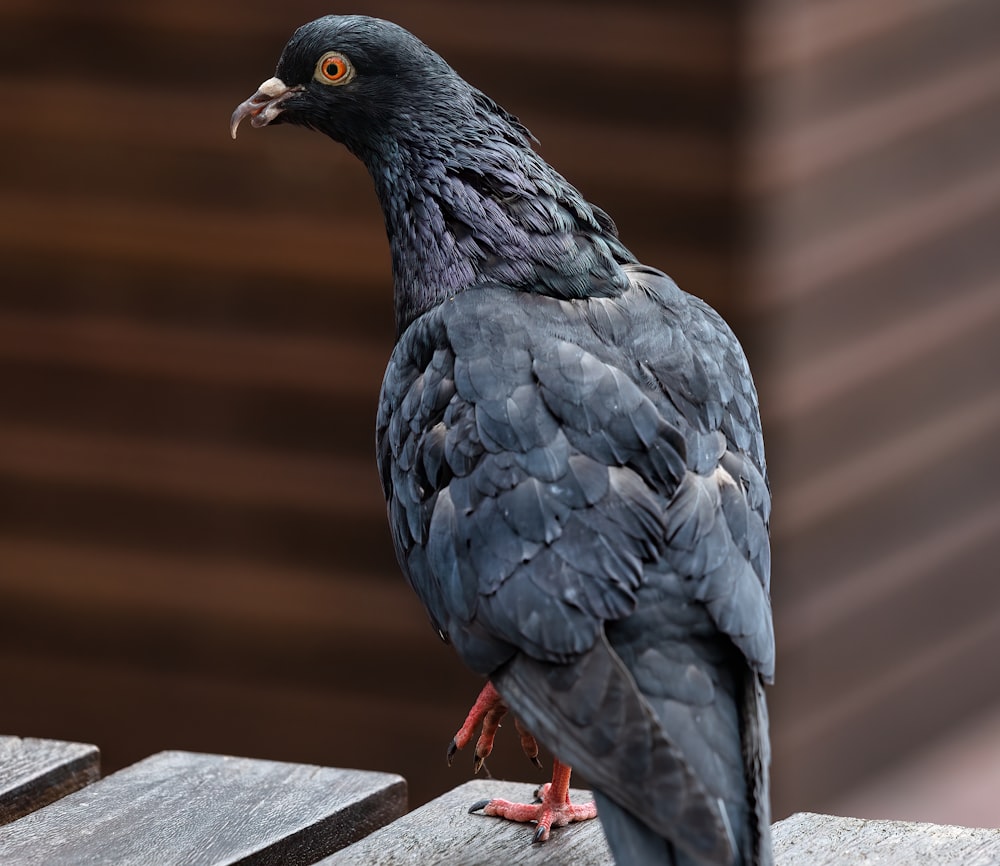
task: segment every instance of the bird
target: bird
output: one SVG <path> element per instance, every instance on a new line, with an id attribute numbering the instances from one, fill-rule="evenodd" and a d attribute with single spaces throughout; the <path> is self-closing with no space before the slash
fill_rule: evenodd
<path id="1" fill-rule="evenodd" d="M 480 801 L 469 810 L 534 824 L 533 841 L 544 842 L 552 828 L 598 816 L 617 864 L 764 866 L 770 865 L 769 738 L 764 686 L 773 681 L 775 652 L 770 596 L 770 495 L 757 395 L 746 356 L 731 328 L 712 307 L 630 253 L 610 216 L 588 200 L 540 156 L 538 143 L 519 119 L 462 77 L 436 52 L 400 25 L 362 15 L 322 17 L 295 30 L 270 77 L 231 114 L 230 130 L 288 123 L 315 130 L 347 147 L 368 169 L 382 210 L 391 258 L 396 337 L 382 383 L 376 419 L 376 455 L 396 558 L 437 632 L 486 683 L 449 749 L 449 758 L 482 727 L 475 760 L 481 765 L 504 713 L 514 715 L 524 750 L 536 761 L 539 742 L 553 754 L 553 774 L 534 802 Z M 595 801 L 574 804 L 567 793 L 574 769 L 590 783 Z"/>

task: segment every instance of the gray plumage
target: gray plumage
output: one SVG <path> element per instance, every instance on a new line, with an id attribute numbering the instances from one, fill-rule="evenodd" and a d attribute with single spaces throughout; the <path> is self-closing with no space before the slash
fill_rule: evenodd
<path id="1" fill-rule="evenodd" d="M 582 772 L 595 789 L 600 817 L 618 863 L 770 864 L 767 719 L 762 685 L 773 677 L 774 649 L 769 596 L 768 487 L 756 394 L 744 354 L 728 326 L 707 304 L 681 291 L 665 274 L 637 263 L 618 238 L 614 224 L 539 157 L 525 128 L 409 33 L 387 22 L 349 15 L 322 19 L 297 30 L 277 66 L 281 104 L 261 122 L 289 121 L 318 129 L 347 145 L 369 167 L 384 214 L 392 254 L 398 339 L 384 378 L 377 420 L 377 455 L 395 547 L 404 573 L 439 631 L 472 669 L 490 678 L 514 713 L 559 759 Z M 350 59 L 353 77 L 341 87 L 315 80 L 316 59 L 333 49 Z M 242 105 L 233 120 L 259 113 L 271 91 Z"/>

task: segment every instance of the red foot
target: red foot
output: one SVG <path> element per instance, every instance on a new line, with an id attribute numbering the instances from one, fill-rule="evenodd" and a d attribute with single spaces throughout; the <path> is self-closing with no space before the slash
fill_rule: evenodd
<path id="1" fill-rule="evenodd" d="M 457 750 L 464 748 L 470 742 L 475 730 L 481 726 L 481 732 L 475 748 L 474 771 L 478 773 L 487 757 L 491 754 L 496 733 L 508 708 L 492 684 L 487 682 L 467 716 L 465 721 L 449 745 L 447 755 L 449 766 Z M 521 728 L 520 724 L 515 721 L 515 725 L 520 735 L 522 748 L 531 761 L 540 767 L 537 743 L 532 735 Z"/>
<path id="2" fill-rule="evenodd" d="M 542 786 L 537 794 L 541 802 L 533 804 L 514 803 L 503 799 L 484 800 L 473 805 L 469 811 L 473 812 L 482 810 L 484 814 L 519 822 L 534 822 L 538 826 L 533 837 L 533 842 L 543 842 L 549 837 L 550 829 L 574 822 L 592 819 L 597 816 L 596 804 L 592 802 L 577 805 L 570 802 L 568 793 L 571 768 L 555 760 L 552 781 Z"/>

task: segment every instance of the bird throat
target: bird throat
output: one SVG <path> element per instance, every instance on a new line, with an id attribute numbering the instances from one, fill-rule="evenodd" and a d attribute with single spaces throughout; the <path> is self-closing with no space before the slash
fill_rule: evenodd
<path id="1" fill-rule="evenodd" d="M 635 260 L 619 241 L 610 220 L 603 224 L 587 201 L 531 149 L 502 141 L 471 147 L 454 146 L 433 151 L 400 147 L 398 141 L 363 158 L 372 176 L 383 213 L 392 256 L 397 334 L 401 334 L 416 317 L 471 287 L 487 283 L 503 285 L 511 289 L 567 299 L 621 294 L 628 285 L 620 264 Z"/>

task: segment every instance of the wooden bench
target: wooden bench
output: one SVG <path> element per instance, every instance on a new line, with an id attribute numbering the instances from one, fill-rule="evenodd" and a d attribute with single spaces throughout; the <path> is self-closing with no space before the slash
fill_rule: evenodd
<path id="1" fill-rule="evenodd" d="M 104 864 L 147 866 L 231 866 L 306 866 L 361 838 L 406 813 L 406 783 L 401 777 L 388 774 L 183 752 L 161 752 L 96 782 L 94 774 L 74 772 L 83 748 L 96 757 L 96 749 L 75 744 L 0 738 L 0 753 L 44 756 L 44 761 L 24 757 L 0 767 L 0 812 L 23 815 L 0 828 L 0 863 L 8 866 L 77 866 Z M 73 777 L 76 790 L 64 780 Z"/>
<path id="2" fill-rule="evenodd" d="M 100 774 L 99 751 L 96 746 L 29 738 L 0 737 L 0 825 L 9 823 L 97 780 Z"/>
<path id="3" fill-rule="evenodd" d="M 466 783 L 408 814 L 362 840 L 321 861 L 321 866 L 348 866 L 352 864 L 377 864 L 385 866 L 421 866 L 428 863 L 457 864 L 464 866 L 539 866 L 543 864 L 574 866 L 614 866 L 598 820 L 555 829 L 545 844 L 531 844 L 533 827 L 468 812 L 470 805 L 485 798 L 499 797 L 530 802 L 537 784 L 502 782 L 494 780 L 475 780 Z M 575 801 L 584 801 L 590 797 L 586 791 L 573 790 L 570 797 Z"/>
<path id="4" fill-rule="evenodd" d="M 545 845 L 530 845 L 530 829 L 479 815 L 467 815 L 467 806 L 484 797 L 530 798 L 533 786 L 492 781 L 476 781 L 463 785 L 324 860 L 321 866 L 376 863 L 380 866 L 413 866 L 433 862 L 480 866 L 507 864 L 514 866 L 615 866 L 597 821 L 554 831 Z M 997 866 L 1000 862 L 1000 830 L 859 819 L 800 813 L 772 825 L 776 866 Z M 586 793 L 575 791 L 574 798 L 581 799 Z"/>
<path id="5" fill-rule="evenodd" d="M 507 864 L 514 866 L 613 866 L 598 821 L 557 829 L 545 845 L 532 845 L 530 828 L 467 812 L 473 802 L 491 796 L 530 800 L 534 785 L 488 780 L 472 780 L 406 815 L 406 784 L 401 777 L 389 774 L 184 752 L 162 752 L 99 780 L 99 753 L 95 746 L 0 736 L 0 863 L 4 866 L 150 866 L 287 866 L 367 864 L 414 866 L 433 862 L 480 866 Z M 773 829 L 776 866 L 950 866 L 987 866 L 1000 863 L 1000 831 L 834 817 L 802 813 L 776 823 Z M 585 799 L 587 792 L 573 791 L 574 799 Z"/>
<path id="6" fill-rule="evenodd" d="M 807 813 L 797 813 L 775 824 L 773 830 L 776 866 L 997 866 L 1000 862 L 1000 829 L 981 829 L 918 823 L 837 817 Z"/>

